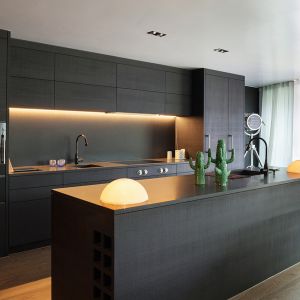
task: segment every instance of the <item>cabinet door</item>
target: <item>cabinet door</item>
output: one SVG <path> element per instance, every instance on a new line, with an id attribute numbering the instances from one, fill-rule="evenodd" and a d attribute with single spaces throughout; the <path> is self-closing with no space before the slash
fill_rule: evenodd
<path id="1" fill-rule="evenodd" d="M 115 88 L 111 87 L 103 86 L 81 84 L 73 83 L 55 82 L 55 108 L 58 109 L 81 110 L 90 111 L 101 111 L 116 112 L 116 93 Z"/>
<path id="2" fill-rule="evenodd" d="M 9 77 L 8 84 L 8 103 L 10 107 L 40 108 L 45 108 L 54 109 L 54 81 L 33 79 L 17 77 Z"/>
<path id="3" fill-rule="evenodd" d="M 169 93 L 180 94 L 187 95 L 191 95 L 192 82 L 190 74 L 185 74 L 169 72 L 166 72 L 166 92 Z"/>
<path id="4" fill-rule="evenodd" d="M 9 210 L 9 247 L 12 248 L 38 242 L 49 240 L 51 235 L 51 199 L 52 198 L 48 197 L 43 199 L 37 199 L 30 201 L 14 202 L 10 203 Z"/>
<path id="5" fill-rule="evenodd" d="M 204 107 L 205 131 L 206 138 L 204 138 L 204 147 L 206 151 L 208 148 L 208 141 L 210 138 L 210 145 L 212 152 L 214 158 L 216 153 L 217 141 L 220 139 L 224 139 L 227 143 L 228 135 L 228 79 L 222 77 L 207 75 L 205 78 L 205 100 Z"/>
<path id="6" fill-rule="evenodd" d="M 126 89 L 122 89 L 118 88 L 117 91 L 117 111 L 120 112 L 143 113 L 156 114 L 164 114 L 165 108 L 165 94 L 163 93 L 152 92 L 137 90 Z"/>
<path id="7" fill-rule="evenodd" d="M 48 52 L 31 49 L 22 48 L 18 47 L 11 47 L 9 57 L 9 75 L 23 77 L 40 79 L 53 80 L 54 78 L 54 54 Z"/>
<path id="8" fill-rule="evenodd" d="M 4 175 L 0 175 L 0 203 L 3 202 L 7 201 L 6 200 L 6 179 Z"/>
<path id="9" fill-rule="evenodd" d="M 93 59 L 84 58 L 66 55 L 57 54 L 55 61 L 55 80 L 58 81 L 81 83 L 96 85 L 112 86 L 116 86 L 116 64 L 111 62 L 106 62 Z"/>
<path id="10" fill-rule="evenodd" d="M 117 67 L 117 86 L 123 88 L 142 90 L 146 91 L 150 91 L 165 92 L 165 73 L 164 71 L 147 68 L 118 64 Z"/>
<path id="11" fill-rule="evenodd" d="M 7 56 L 7 40 L 5 39 L 1 39 L 0 37 L 0 121 L 5 121 L 6 119 L 6 74 Z"/>
<path id="12" fill-rule="evenodd" d="M 7 249 L 6 242 L 6 208 L 5 203 L 0 203 L 0 257 L 5 255 L 6 253 L 6 247 Z"/>
<path id="13" fill-rule="evenodd" d="M 187 95 L 177 94 L 166 94 L 165 113 L 165 114 L 169 115 L 180 116 L 188 116 L 192 115 L 192 100 L 191 96 Z"/>
<path id="14" fill-rule="evenodd" d="M 229 121 L 228 125 L 229 131 L 228 130 L 229 137 L 228 139 L 229 147 L 232 147 L 231 142 L 235 150 L 235 160 L 232 164 L 228 165 L 229 169 L 235 169 L 244 168 L 244 147 L 245 149 L 244 130 L 245 94 L 245 88 L 244 81 L 241 80 L 229 79 Z"/>

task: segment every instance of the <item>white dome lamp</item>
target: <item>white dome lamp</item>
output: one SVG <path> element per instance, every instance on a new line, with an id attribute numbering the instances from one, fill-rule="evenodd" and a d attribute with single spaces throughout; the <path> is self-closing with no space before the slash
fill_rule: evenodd
<path id="1" fill-rule="evenodd" d="M 100 201 L 107 204 L 118 205 L 127 205 L 145 202 L 149 199 L 148 194 L 143 185 L 138 182 L 134 180 L 125 178 L 121 178 L 113 181 L 106 186 L 103 190 L 100 196 Z"/>

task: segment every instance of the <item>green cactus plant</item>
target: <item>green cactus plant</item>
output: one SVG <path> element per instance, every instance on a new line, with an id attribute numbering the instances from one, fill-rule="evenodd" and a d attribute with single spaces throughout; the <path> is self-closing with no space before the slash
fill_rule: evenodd
<path id="1" fill-rule="evenodd" d="M 215 171 L 216 183 L 221 186 L 226 186 L 227 184 L 230 173 L 227 168 L 227 164 L 232 163 L 234 160 L 234 149 L 230 150 L 231 152 L 231 158 L 227 159 L 226 149 L 226 145 L 224 140 L 218 140 L 216 155 L 215 159 L 211 157 L 211 162 L 215 164 Z"/>
<path id="2" fill-rule="evenodd" d="M 208 160 L 206 164 L 205 163 L 204 153 L 202 152 L 197 152 L 196 157 L 195 164 L 193 164 L 192 157 L 190 157 L 189 162 L 190 166 L 195 172 L 195 177 L 196 185 L 204 185 L 205 183 L 205 171 L 209 166 L 211 162 L 211 152 L 209 148 L 208 154 L 209 152 L 208 159 Z"/>

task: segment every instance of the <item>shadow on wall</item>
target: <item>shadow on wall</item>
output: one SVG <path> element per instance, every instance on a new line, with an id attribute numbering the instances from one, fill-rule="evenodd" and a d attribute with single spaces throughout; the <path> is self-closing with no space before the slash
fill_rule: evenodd
<path id="1" fill-rule="evenodd" d="M 80 155 L 87 161 L 108 161 L 128 159 L 153 158 L 166 157 L 166 151 L 174 149 L 175 141 L 175 117 L 158 116 L 128 115 L 62 111 L 19 109 L 10 109 L 10 130 L 9 137 L 10 157 L 14 166 L 42 164 L 47 164 L 50 159 L 66 158 L 68 162 L 73 162 L 75 151 L 75 142 L 77 135 L 83 133 L 87 136 L 89 143 L 87 148 L 81 141 L 79 147 Z"/>

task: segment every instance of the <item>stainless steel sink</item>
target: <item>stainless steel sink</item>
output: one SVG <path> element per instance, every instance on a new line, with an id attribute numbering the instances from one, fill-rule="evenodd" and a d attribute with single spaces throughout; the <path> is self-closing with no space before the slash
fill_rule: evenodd
<path id="1" fill-rule="evenodd" d="M 21 167 L 19 168 L 14 168 L 14 173 L 30 172 L 42 171 L 41 169 L 33 168 Z"/>
<path id="2" fill-rule="evenodd" d="M 231 173 L 233 175 L 237 175 L 250 176 L 261 175 L 261 172 L 258 170 L 243 169 L 240 169 L 236 170 L 232 170 Z"/>
<path id="3" fill-rule="evenodd" d="M 94 164 L 84 164 L 80 165 L 76 165 L 75 167 L 79 169 L 83 169 L 94 168 L 98 168 L 102 167 L 102 166 Z"/>

